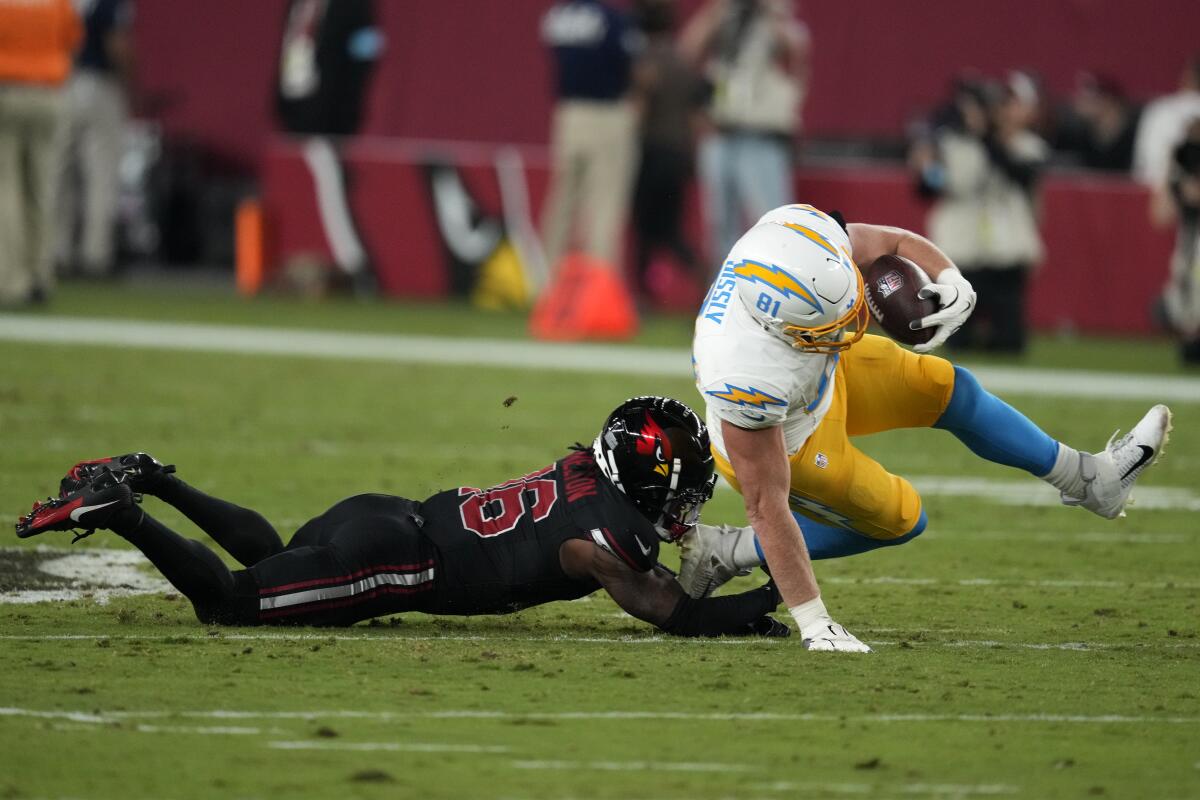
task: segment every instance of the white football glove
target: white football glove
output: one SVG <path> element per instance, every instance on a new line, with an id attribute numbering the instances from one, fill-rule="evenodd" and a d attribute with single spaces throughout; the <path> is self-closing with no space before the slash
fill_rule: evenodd
<path id="1" fill-rule="evenodd" d="M 915 330 L 939 326 L 931 341 L 913 346 L 914 352 L 927 353 L 942 345 L 948 338 L 962 326 L 973 310 L 976 299 L 976 294 L 969 281 L 964 278 L 957 268 L 951 267 L 941 271 L 937 277 L 937 283 L 932 283 L 919 290 L 918 296 L 922 299 L 937 297 L 939 305 L 939 311 L 909 324 Z"/>
<path id="2" fill-rule="evenodd" d="M 830 617 L 820 597 L 819 597 L 788 609 L 796 621 L 801 633 L 802 643 L 807 650 L 822 652 L 840 652 L 869 653 L 872 649 L 858 639 Z"/>
<path id="3" fill-rule="evenodd" d="M 872 652 L 870 647 L 862 642 L 842 626 L 830 620 L 829 624 L 822 626 L 814 626 L 801 632 L 803 646 L 810 651 L 868 653 Z"/>

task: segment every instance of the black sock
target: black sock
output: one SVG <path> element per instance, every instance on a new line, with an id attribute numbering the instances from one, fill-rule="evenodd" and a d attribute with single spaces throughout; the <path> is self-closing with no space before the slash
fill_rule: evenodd
<path id="1" fill-rule="evenodd" d="M 229 603 L 234 594 L 235 583 L 233 574 L 216 553 L 199 542 L 182 537 L 144 512 L 140 507 L 135 506 L 116 515 L 109 528 L 138 548 L 176 589 L 190 600 L 200 615 L 201 609 L 218 608 Z"/>
<path id="2" fill-rule="evenodd" d="M 164 475 L 153 488 L 152 494 L 180 511 L 246 568 L 283 550 L 283 543 L 272 525 L 259 513 L 206 494 L 172 475 Z"/>

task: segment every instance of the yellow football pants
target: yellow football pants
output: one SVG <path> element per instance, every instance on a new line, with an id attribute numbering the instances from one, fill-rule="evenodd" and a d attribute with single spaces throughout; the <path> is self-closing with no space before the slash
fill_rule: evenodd
<path id="1" fill-rule="evenodd" d="M 849 437 L 902 428 L 929 427 L 939 419 L 949 403 L 955 385 L 953 364 L 936 356 L 916 354 L 883 337 L 868 335 L 842 353 L 836 368 L 831 407 L 812 435 L 790 460 L 791 478 L 790 506 L 794 511 L 824 523 L 851 529 L 872 539 L 891 540 L 912 532 L 921 515 L 921 499 L 909 481 L 892 474 L 851 444 Z M 727 460 L 715 453 L 718 472 L 740 492 L 740 486 Z"/>

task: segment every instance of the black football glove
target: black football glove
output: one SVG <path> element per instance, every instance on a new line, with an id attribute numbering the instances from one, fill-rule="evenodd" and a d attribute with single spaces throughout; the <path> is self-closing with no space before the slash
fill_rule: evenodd
<path id="1" fill-rule="evenodd" d="M 781 622 L 773 617 L 764 615 L 748 625 L 751 635 L 773 638 L 785 638 L 791 635 L 791 630 L 789 626 Z"/>

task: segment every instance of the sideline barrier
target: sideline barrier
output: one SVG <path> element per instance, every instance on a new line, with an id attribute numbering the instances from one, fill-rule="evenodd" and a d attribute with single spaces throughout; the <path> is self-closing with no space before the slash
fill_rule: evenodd
<path id="1" fill-rule="evenodd" d="M 507 240 L 495 160 L 498 147 L 361 138 L 346 140 L 338 147 L 346 175 L 347 204 L 385 295 L 434 298 L 453 294 L 468 295 L 484 264 Z M 1031 326 L 1043 330 L 1073 330 L 1102 333 L 1152 333 L 1149 307 L 1165 280 L 1174 233 L 1152 228 L 1148 220 L 1146 189 L 1127 180 L 1081 174 L 1053 174 L 1044 179 L 1042 190 L 1042 230 L 1048 257 L 1031 281 L 1029 310 Z M 907 171 L 900 166 L 803 167 L 796 172 L 797 198 L 823 208 L 840 210 L 848 219 L 893 224 L 923 232 L 927 207 L 915 196 Z M 330 258 L 312 178 L 295 141 L 273 140 L 263 161 L 262 202 L 273 250 L 265 266 L 264 281 L 288 259 L 300 255 Z M 547 181 L 545 150 L 537 148 L 522 149 L 533 219 L 537 220 Z M 690 199 L 685 227 L 694 234 L 702 230 L 694 197 Z"/>

